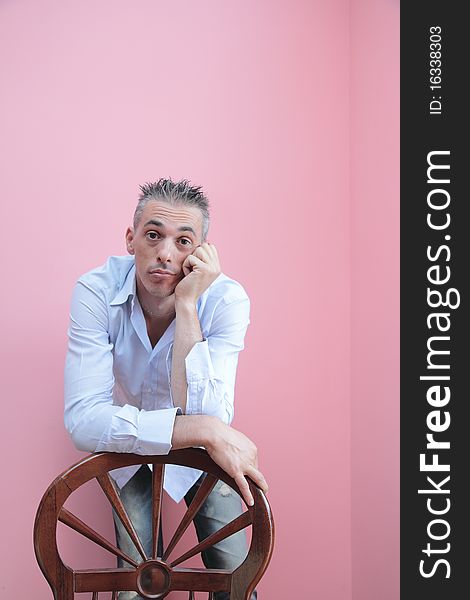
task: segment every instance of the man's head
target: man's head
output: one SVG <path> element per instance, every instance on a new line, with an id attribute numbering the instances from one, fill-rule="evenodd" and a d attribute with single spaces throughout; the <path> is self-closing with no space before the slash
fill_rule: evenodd
<path id="1" fill-rule="evenodd" d="M 134 228 L 136 228 L 141 218 L 144 209 L 148 202 L 155 200 L 165 201 L 169 204 L 175 206 L 188 206 L 198 208 L 201 213 L 203 221 L 202 232 L 202 241 L 206 240 L 210 221 L 208 199 L 204 194 L 201 186 L 192 186 L 189 181 L 185 179 L 175 182 L 170 178 L 166 179 L 162 178 L 158 182 L 148 183 L 140 186 L 141 191 L 134 215 Z"/>
<path id="2" fill-rule="evenodd" d="M 187 179 L 175 183 L 170 179 L 161 179 L 157 182 L 140 186 L 141 192 L 134 215 L 134 225 L 127 229 L 126 236 L 127 251 L 135 256 L 137 282 L 139 295 L 148 294 L 155 298 L 163 298 L 172 294 L 176 286 L 184 276 L 182 265 L 187 256 L 205 241 L 209 223 L 208 201 L 200 187 L 191 186 Z"/>

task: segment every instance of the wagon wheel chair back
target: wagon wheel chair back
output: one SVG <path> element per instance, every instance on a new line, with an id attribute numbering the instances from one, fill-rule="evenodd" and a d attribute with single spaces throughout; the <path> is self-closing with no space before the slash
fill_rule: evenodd
<path id="1" fill-rule="evenodd" d="M 255 503 L 234 520 L 180 556 L 170 558 L 176 545 L 219 479 L 240 493 L 236 482 L 216 464 L 203 449 L 192 448 L 172 451 L 167 455 L 144 456 L 133 454 L 103 452 L 89 455 L 64 472 L 52 482 L 40 502 L 34 526 L 34 547 L 39 566 L 52 589 L 56 600 L 73 600 L 75 592 L 92 592 L 92 600 L 98 600 L 100 592 L 112 592 L 112 600 L 117 599 L 117 592 L 131 590 L 150 600 L 163 598 L 173 590 L 188 591 L 190 600 L 196 591 L 209 592 L 209 599 L 217 591 L 229 591 L 231 600 L 247 600 L 264 573 L 270 561 L 274 540 L 274 525 L 268 501 L 258 486 L 248 479 Z M 140 563 L 134 560 L 64 507 L 65 501 L 77 488 L 95 478 L 132 540 L 141 558 Z M 120 467 L 152 463 L 153 510 L 152 514 L 153 552 L 148 557 L 122 503 L 109 472 Z M 164 468 L 167 463 L 197 468 L 207 474 L 162 555 L 158 557 L 157 552 L 161 513 Z M 58 520 L 111 553 L 124 559 L 132 567 L 124 568 L 74 570 L 63 562 L 59 553 L 56 534 Z M 233 571 L 211 569 L 181 568 L 180 564 L 226 538 L 252 525 L 250 548 L 244 561 Z"/>

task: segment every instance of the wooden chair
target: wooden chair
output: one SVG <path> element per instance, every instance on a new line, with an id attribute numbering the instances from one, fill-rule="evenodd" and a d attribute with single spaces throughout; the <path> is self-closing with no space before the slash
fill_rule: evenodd
<path id="1" fill-rule="evenodd" d="M 118 591 L 133 590 L 151 600 L 163 598 L 173 590 L 189 591 L 189 600 L 195 598 L 194 591 L 207 591 L 211 599 L 215 591 L 229 591 L 231 600 L 247 600 L 269 564 L 274 542 L 274 525 L 268 501 L 262 491 L 249 479 L 249 484 L 255 503 L 234 520 L 177 558 L 169 559 L 170 555 L 197 512 L 219 479 L 239 493 L 237 485 L 209 456 L 204 449 L 192 448 L 173 451 L 167 455 L 149 456 L 121 453 L 98 453 L 87 456 L 56 478 L 46 491 L 39 505 L 34 526 L 34 548 L 39 565 L 53 592 L 55 600 L 73 600 L 75 592 L 92 592 L 92 600 L 98 600 L 100 592 L 112 592 L 112 600 L 116 600 Z M 62 506 L 73 491 L 95 477 L 143 559 L 139 563 L 123 553 L 120 549 Z M 152 484 L 153 488 L 153 556 L 147 556 L 119 497 L 109 471 L 121 467 L 139 464 L 153 464 Z M 157 555 L 157 544 L 160 521 L 164 464 L 174 464 L 197 468 L 208 473 L 161 557 Z M 74 570 L 62 562 L 57 546 L 56 533 L 58 520 L 90 540 L 131 564 L 132 568 L 119 568 Z M 243 563 L 233 571 L 179 567 L 180 563 L 252 524 L 251 546 Z"/>

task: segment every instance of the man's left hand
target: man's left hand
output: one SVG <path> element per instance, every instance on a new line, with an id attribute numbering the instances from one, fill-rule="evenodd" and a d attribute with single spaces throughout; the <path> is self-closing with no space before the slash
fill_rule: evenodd
<path id="1" fill-rule="evenodd" d="M 178 284 L 175 289 L 175 298 L 176 302 L 188 303 L 195 304 L 200 296 L 220 274 L 221 270 L 217 251 L 214 245 L 206 242 L 195 249 L 193 253 L 187 256 L 182 266 L 185 277 Z"/>

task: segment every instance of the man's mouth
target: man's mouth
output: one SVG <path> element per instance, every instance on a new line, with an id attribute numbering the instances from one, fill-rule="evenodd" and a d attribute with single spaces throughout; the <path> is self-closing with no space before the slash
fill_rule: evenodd
<path id="1" fill-rule="evenodd" d="M 172 272 L 165 269 L 154 269 L 148 272 L 151 278 L 152 279 L 156 282 L 175 278 L 176 274 Z"/>
<path id="2" fill-rule="evenodd" d="M 173 275 L 175 274 L 165 269 L 154 269 L 150 271 L 150 274 L 167 275 Z"/>

